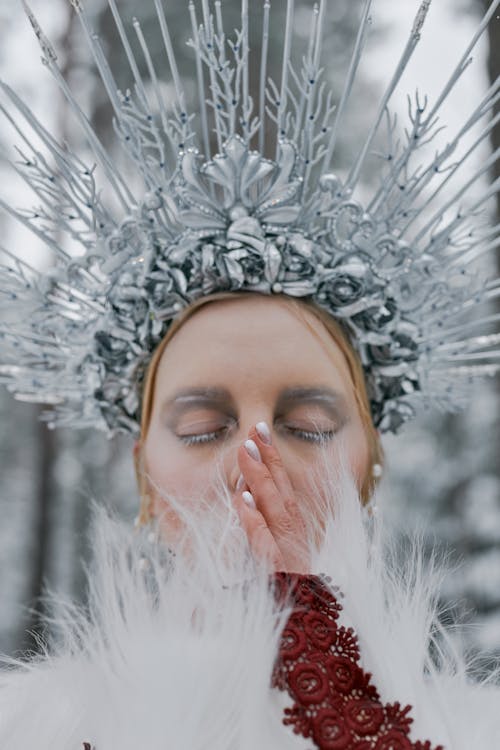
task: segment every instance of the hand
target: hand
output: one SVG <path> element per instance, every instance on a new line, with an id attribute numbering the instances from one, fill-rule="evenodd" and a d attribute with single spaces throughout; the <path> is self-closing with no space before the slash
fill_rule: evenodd
<path id="1" fill-rule="evenodd" d="M 276 446 L 265 444 L 254 426 L 249 431 L 248 436 L 256 445 L 262 461 L 260 462 L 250 456 L 243 444 L 238 450 L 238 461 L 244 483 L 235 493 L 234 502 L 243 528 L 247 534 L 252 552 L 258 559 L 266 560 L 274 571 L 296 572 L 306 574 L 310 572 L 310 562 L 307 550 L 306 527 L 291 483 Z"/>

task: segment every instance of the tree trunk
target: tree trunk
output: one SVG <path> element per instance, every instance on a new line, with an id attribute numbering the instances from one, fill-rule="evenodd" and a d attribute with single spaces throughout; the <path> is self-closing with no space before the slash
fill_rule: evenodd
<path id="1" fill-rule="evenodd" d="M 500 17 L 497 12 L 489 22 L 488 32 L 489 48 L 487 65 L 490 80 L 492 84 L 500 74 Z M 499 407 L 497 418 L 497 435 L 496 446 L 500 445 L 500 375 L 496 376 L 496 389 Z M 491 135 L 491 143 L 493 150 L 500 149 L 500 125 L 498 122 L 493 129 Z M 492 169 L 491 179 L 496 179 L 500 177 L 500 160 L 497 159 Z M 494 455 L 492 469 L 500 478 L 500 463 Z M 500 223 L 500 193 L 497 193 L 496 198 L 497 215 L 496 219 Z M 500 276 L 500 248 L 497 248 L 496 255 L 496 266 L 497 272 Z M 500 101 L 496 100 L 492 115 L 493 116 L 497 115 L 500 110 Z M 490 6 L 490 0 L 481 0 L 485 10 Z M 500 313 L 500 300 L 497 300 L 496 307 L 496 312 Z"/>
<path id="2" fill-rule="evenodd" d="M 52 543 L 52 521 L 50 511 L 50 507 L 55 490 L 53 480 L 53 468 L 57 452 L 57 441 L 55 433 L 47 428 L 46 424 L 38 420 L 43 408 L 38 408 L 35 413 L 38 446 L 35 475 L 34 499 L 35 507 L 33 515 L 31 568 L 29 577 L 28 592 L 28 599 L 31 609 L 31 613 L 27 631 L 22 645 L 23 649 L 38 650 L 37 637 L 41 634 L 42 628 L 41 621 L 45 613 L 43 604 L 40 600 L 45 580 L 47 579 L 50 562 Z"/>

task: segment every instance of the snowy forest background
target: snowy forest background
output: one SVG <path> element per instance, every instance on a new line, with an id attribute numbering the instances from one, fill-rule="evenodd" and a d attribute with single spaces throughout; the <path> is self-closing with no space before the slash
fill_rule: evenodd
<path id="1" fill-rule="evenodd" d="M 44 606 L 40 597 L 46 586 L 82 600 L 85 594 L 84 564 L 92 552 L 88 532 L 92 496 L 132 522 L 138 505 L 131 455 L 131 441 L 124 437 L 110 441 L 92 431 L 50 431 L 39 421 L 40 407 L 14 401 L 4 389 L 0 389 L 0 652 L 12 653 L 35 648 Z M 500 378 L 477 389 L 467 410 L 459 415 L 427 414 L 406 427 L 402 435 L 383 437 L 388 461 L 380 495 L 401 535 L 422 530 L 427 548 L 436 547 L 447 556 L 450 570 L 442 596 L 454 605 L 449 617 L 459 617 L 469 623 L 466 632 L 469 648 L 481 654 L 485 668 L 500 655 L 500 385 Z M 18 0 L 2 0 L 0 7 L 0 77 L 16 89 L 51 129 L 78 148 L 63 100 L 41 62 L 39 49 Z M 431 96 L 446 79 L 488 4 L 488 0 L 439 0 L 431 9 L 423 41 L 392 105 L 405 116 L 406 93 L 418 88 Z M 349 127 L 343 134 L 338 151 L 340 168 L 347 162 L 388 78 L 403 47 L 419 4 L 418 0 L 375 0 L 372 32 L 361 73 L 356 109 L 350 113 Z M 86 112 L 110 149 L 113 142 L 110 112 L 88 57 L 74 12 L 67 0 L 31 0 L 32 7 L 57 49 L 63 73 L 78 91 Z M 328 74 L 335 90 L 340 91 L 362 8 L 362 0 L 329 0 L 327 9 L 324 50 L 328 50 Z M 476 54 L 474 64 L 445 114 L 450 127 L 463 115 L 469 95 L 486 90 L 488 79 L 500 73 L 500 22 L 497 18 Z M 40 269 L 51 262 L 49 254 L 31 237 L 0 215 L 1 243 Z M 186 0 L 170 0 L 166 3 L 168 19 L 185 75 L 192 75 L 191 52 L 180 42 L 191 35 Z M 102 37 L 115 72 L 124 68 L 106 0 L 86 0 L 95 28 Z M 138 17 L 159 56 L 162 43 L 152 1 L 118 0 L 124 18 Z M 34 202 L 1 157 L 0 164 L 0 191 L 13 205 L 29 207 Z M 12 158 L 16 137 L 1 121 L 0 151 Z M 296 0 L 298 33 L 302 11 L 313 2 Z M 233 28 L 237 26 L 238 0 L 224 0 L 234 14 Z M 270 40 L 270 50 L 277 59 L 282 39 Z M 287 4 L 275 2 L 278 14 Z M 281 32 L 280 23 L 274 23 L 271 31 Z M 500 145 L 500 132 L 495 132 L 496 146 Z M 495 272 L 500 273 L 500 254 Z"/>

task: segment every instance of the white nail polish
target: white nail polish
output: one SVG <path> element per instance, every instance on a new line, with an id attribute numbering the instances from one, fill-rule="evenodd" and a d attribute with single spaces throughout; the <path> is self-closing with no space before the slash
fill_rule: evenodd
<path id="1" fill-rule="evenodd" d="M 262 461 L 259 450 L 256 444 L 252 439 L 247 439 L 244 444 L 247 451 L 250 456 L 255 460 L 259 462 L 263 462 Z"/>
<path id="2" fill-rule="evenodd" d="M 256 430 L 263 442 L 268 445 L 272 445 L 272 440 L 270 430 L 266 422 L 263 421 L 256 424 Z"/>
<path id="3" fill-rule="evenodd" d="M 240 474 L 236 486 L 236 491 L 240 491 L 245 484 L 245 480 L 242 474 Z"/>
<path id="4" fill-rule="evenodd" d="M 253 497 L 251 493 L 247 491 L 243 491 L 242 496 L 243 500 L 248 507 L 252 509 L 256 509 L 256 505 Z"/>

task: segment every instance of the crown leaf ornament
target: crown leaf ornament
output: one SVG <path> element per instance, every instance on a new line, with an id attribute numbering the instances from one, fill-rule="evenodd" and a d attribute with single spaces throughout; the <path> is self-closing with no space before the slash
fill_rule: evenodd
<path id="1" fill-rule="evenodd" d="M 488 223 L 487 204 L 500 188 L 500 179 L 475 192 L 471 206 L 465 199 L 496 162 L 500 152 L 492 153 L 479 168 L 468 172 L 470 157 L 483 147 L 500 116 L 491 114 L 500 97 L 500 79 L 490 87 L 453 134 L 429 156 L 428 146 L 440 131 L 440 108 L 468 68 L 470 56 L 500 4 L 494 0 L 434 105 L 418 93 L 408 99 L 408 122 L 402 136 L 388 105 L 420 38 L 431 1 L 420 3 L 411 33 L 356 158 L 345 176 L 335 174 L 336 147 L 371 22 L 371 0 L 366 1 L 341 97 L 335 102 L 321 65 L 325 0 L 311 7 L 307 52 L 298 66 L 292 58 L 295 6 L 287 0 L 280 83 L 268 77 L 268 48 L 272 10 L 270 1 L 263 2 L 261 48 L 250 54 L 248 0 L 241 2 L 241 28 L 230 38 L 225 32 L 222 0 L 188 5 L 199 111 L 190 113 L 162 0 L 153 0 L 175 97 L 167 99 L 140 23 L 123 21 L 115 0 L 107 1 L 130 68 L 131 89 L 121 92 L 81 0 L 71 0 L 114 113 L 114 127 L 128 166 L 120 167 L 111 159 L 59 69 L 56 51 L 25 2 L 25 9 L 41 47 L 43 61 L 57 81 L 79 125 L 94 160 L 90 165 L 51 135 L 12 88 L 1 81 L 0 111 L 18 133 L 20 161 L 12 165 L 36 194 L 39 206 L 30 211 L 16 210 L 1 199 L 0 205 L 53 251 L 54 266 L 43 274 L 0 247 L 1 381 L 19 398 L 49 405 L 45 417 L 52 426 L 97 427 L 109 433 L 139 431 L 140 381 L 152 353 L 178 314 L 200 296 L 227 289 L 310 298 L 340 322 L 360 356 L 365 373 L 374 423 L 383 432 L 395 432 L 422 407 L 453 411 L 464 406 L 469 386 L 476 378 L 495 375 L 500 368 L 500 332 L 490 330 L 500 318 L 491 307 L 500 294 L 500 282 L 479 262 L 498 247 L 500 227 Z M 368 199 L 357 198 L 364 168 L 383 130 L 387 146 L 379 158 L 379 178 Z M 69 253 L 65 237 L 79 250 Z"/>

